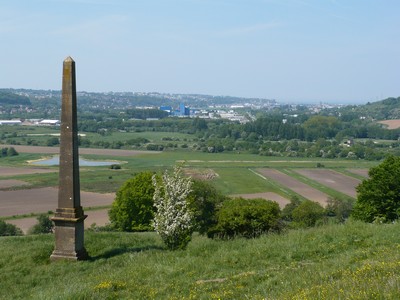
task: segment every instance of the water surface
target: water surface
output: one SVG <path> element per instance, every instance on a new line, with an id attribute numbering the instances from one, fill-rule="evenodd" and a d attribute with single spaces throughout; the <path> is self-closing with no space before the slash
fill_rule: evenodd
<path id="1" fill-rule="evenodd" d="M 112 161 L 105 161 L 87 160 L 81 157 L 79 157 L 79 165 L 82 166 L 109 166 L 115 164 L 123 163 L 124 162 Z M 59 155 L 57 155 L 50 158 L 44 159 L 39 160 L 31 162 L 31 164 L 36 165 L 43 165 L 50 166 L 59 165 Z"/>

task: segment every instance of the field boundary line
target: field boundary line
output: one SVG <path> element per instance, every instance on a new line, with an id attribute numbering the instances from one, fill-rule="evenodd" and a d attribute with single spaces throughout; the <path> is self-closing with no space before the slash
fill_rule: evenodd
<path id="1" fill-rule="evenodd" d="M 271 179 L 266 177 L 252 169 L 248 168 L 249 171 L 258 176 L 267 181 L 269 180 L 270 183 L 275 186 L 281 191 L 285 194 L 289 196 L 292 194 L 286 190 L 278 183 Z M 292 192 L 296 194 L 298 194 L 293 191 Z"/>

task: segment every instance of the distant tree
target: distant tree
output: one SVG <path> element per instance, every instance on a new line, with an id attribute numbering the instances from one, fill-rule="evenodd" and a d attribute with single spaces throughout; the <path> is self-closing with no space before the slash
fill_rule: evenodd
<path id="1" fill-rule="evenodd" d="M 152 177 L 153 173 L 149 172 L 141 172 L 124 183 L 122 187 L 118 191 L 116 197 L 109 212 L 109 215 L 112 227 L 120 231 L 145 231 L 154 229 L 151 224 L 154 214 L 153 200 L 154 188 L 152 182 Z"/>
<path id="2" fill-rule="evenodd" d="M 197 131 L 207 130 L 208 128 L 207 121 L 206 123 L 205 119 L 200 118 L 196 117 L 198 118 L 194 118 L 192 123 L 192 127 Z"/>
<path id="3" fill-rule="evenodd" d="M 337 221 L 341 223 L 348 219 L 352 211 L 354 203 L 354 201 L 341 199 L 334 197 L 335 198 L 329 197 L 328 199 L 326 208 L 325 208 L 327 216 L 332 217 L 334 217 Z"/>
<path id="4" fill-rule="evenodd" d="M 317 115 L 319 116 L 314 116 L 309 119 L 303 123 L 303 127 L 305 132 L 305 136 L 308 141 L 316 140 L 319 138 L 334 138 L 339 131 L 341 127 L 341 122 L 337 118 L 330 116 L 321 116 Z"/>
<path id="5" fill-rule="evenodd" d="M 48 139 L 46 143 L 47 145 L 48 146 L 54 146 L 59 145 L 59 138 L 57 137 L 52 137 Z"/>
<path id="6" fill-rule="evenodd" d="M 309 200 L 305 200 L 300 203 L 292 212 L 292 218 L 293 222 L 296 227 L 311 227 L 316 225 L 318 220 L 322 220 L 325 214 L 324 208 L 319 204 L 315 202 Z"/>
<path id="7" fill-rule="evenodd" d="M 283 208 L 282 213 L 282 219 L 286 221 L 292 221 L 293 219 L 293 218 L 292 214 L 294 209 L 298 207 L 301 203 L 301 201 L 298 196 L 295 195 L 290 198 L 290 203 L 289 203 Z"/>
<path id="8" fill-rule="evenodd" d="M 40 214 L 37 218 L 38 223 L 33 226 L 29 231 L 29 234 L 46 234 L 51 233 L 53 232 L 54 226 L 53 222 L 50 220 L 48 215 L 46 214 Z"/>
<path id="9" fill-rule="evenodd" d="M 13 147 L 9 147 L 7 150 L 7 156 L 16 156 L 20 154 L 15 150 L 15 148 Z"/>
<path id="10" fill-rule="evenodd" d="M 221 206 L 224 201 L 229 198 L 219 192 L 210 182 L 203 180 L 193 180 L 192 190 L 188 198 L 190 209 L 194 211 L 195 225 L 197 231 L 201 234 L 206 234 L 209 230 L 211 228 L 216 225 L 217 221 L 216 218 L 216 214 L 218 210 Z"/>
<path id="11" fill-rule="evenodd" d="M 356 219 L 362 220 L 366 222 L 372 222 L 379 219 L 385 222 L 390 222 L 398 219 L 400 215 L 400 157 L 390 156 L 379 165 L 370 169 L 369 172 L 369 179 L 364 180 L 357 188 L 357 200 L 353 209 L 352 216 Z"/>
<path id="12" fill-rule="evenodd" d="M 12 224 L 7 223 L 2 220 L 0 220 L 0 236 L 18 236 L 23 235 L 22 230 L 16 226 Z"/>

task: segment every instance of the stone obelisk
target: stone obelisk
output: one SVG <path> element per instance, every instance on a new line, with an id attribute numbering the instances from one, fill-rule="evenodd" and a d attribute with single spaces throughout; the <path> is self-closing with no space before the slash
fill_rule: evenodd
<path id="1" fill-rule="evenodd" d="M 71 57 L 67 57 L 63 63 L 62 94 L 61 126 L 60 147 L 59 182 L 58 205 L 55 215 L 52 219 L 55 224 L 55 248 L 51 256 L 51 260 L 65 259 L 74 260 L 82 260 L 89 257 L 84 247 L 84 220 L 86 217 L 83 212 L 80 202 L 80 189 L 79 168 L 78 145 L 77 112 L 76 82 L 75 71 L 75 62 Z"/>

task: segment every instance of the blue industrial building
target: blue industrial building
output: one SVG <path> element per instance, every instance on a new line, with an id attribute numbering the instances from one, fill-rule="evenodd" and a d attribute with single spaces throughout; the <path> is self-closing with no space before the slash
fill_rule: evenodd
<path id="1" fill-rule="evenodd" d="M 183 102 L 179 104 L 179 109 L 173 111 L 171 106 L 161 106 L 160 109 L 161 110 L 168 112 L 171 116 L 186 117 L 190 116 L 190 108 L 186 107 Z"/>

